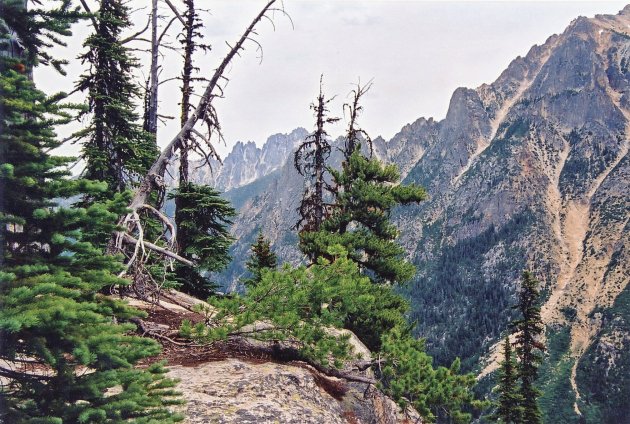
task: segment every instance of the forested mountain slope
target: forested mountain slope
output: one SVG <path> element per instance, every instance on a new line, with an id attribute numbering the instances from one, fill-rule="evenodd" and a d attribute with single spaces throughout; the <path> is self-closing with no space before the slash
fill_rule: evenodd
<path id="1" fill-rule="evenodd" d="M 549 422 L 576 422 L 581 414 L 590 422 L 627 422 L 630 411 L 622 399 L 630 384 L 630 305 L 626 286 L 630 278 L 629 242 L 630 192 L 629 126 L 630 120 L 630 6 L 617 15 L 575 19 L 562 34 L 551 36 L 542 46 L 534 46 L 525 57 L 517 57 L 494 82 L 474 89 L 458 88 L 452 96 L 447 116 L 440 121 L 421 119 L 404 127 L 392 140 L 375 139 L 375 156 L 400 165 L 405 182 L 415 182 L 427 188 L 431 200 L 396 213 L 402 243 L 420 271 L 413 283 L 404 289 L 413 303 L 413 319 L 418 321 L 418 334 L 427 338 L 429 350 L 441 364 L 460 356 L 469 369 L 490 350 L 508 324 L 519 271 L 531 268 L 544 283 L 545 301 L 543 312 L 550 349 L 543 382 L 547 389 L 542 404 Z M 259 229 L 270 238 L 281 260 L 299 261 L 295 234 L 290 229 L 296 220 L 296 209 L 302 189 L 302 178 L 294 171 L 288 148 L 285 165 L 248 184 L 229 190 L 225 194 L 241 212 L 232 230 L 238 240 L 232 251 L 240 264 Z M 243 271 L 233 267 L 219 279 L 232 287 Z"/>

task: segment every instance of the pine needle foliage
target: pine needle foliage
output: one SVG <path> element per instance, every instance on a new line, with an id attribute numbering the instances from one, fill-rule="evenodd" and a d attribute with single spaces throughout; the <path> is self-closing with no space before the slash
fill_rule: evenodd
<path id="1" fill-rule="evenodd" d="M 519 292 L 519 301 L 515 308 L 519 311 L 522 318 L 511 323 L 516 336 L 516 350 L 519 360 L 519 365 L 518 369 L 521 382 L 520 393 L 522 400 L 522 422 L 529 424 L 542 423 L 541 413 L 537 400 L 541 393 L 535 386 L 535 382 L 538 376 L 538 369 L 542 361 L 542 354 L 546 348 L 540 340 L 544 330 L 540 312 L 539 299 L 540 295 L 538 289 L 539 283 L 529 271 L 524 271 L 522 275 L 521 288 Z"/>
<path id="2" fill-rule="evenodd" d="M 396 328 L 384 336 L 382 349 L 379 355 L 385 360 L 379 369 L 381 388 L 403 407 L 410 404 L 418 411 L 426 422 L 453 423 L 467 423 L 472 420 L 471 410 L 479 410 L 487 406 L 487 402 L 476 399 L 472 390 L 476 382 L 474 374 L 460 374 L 460 362 L 457 358 L 450 367 L 443 367 L 433 368 L 432 359 L 425 351 L 424 340 L 415 339 L 406 331 L 400 328 Z"/>
<path id="3" fill-rule="evenodd" d="M 63 37 L 71 35 L 70 26 L 83 16 L 78 7 L 72 7 L 72 0 L 49 0 L 45 2 L 46 7 L 40 7 L 45 3 L 39 2 L 31 2 L 36 6 L 23 13 L 25 0 L 1 0 L 0 5 L 0 51 L 10 51 L 9 56 L 20 56 L 20 63 L 35 65 L 50 65 L 63 75 L 66 75 L 63 67 L 68 62 L 51 56 L 49 49 L 55 45 L 66 46 Z M 22 73 L 26 68 L 19 67 Z"/>
<path id="4" fill-rule="evenodd" d="M 262 279 L 263 270 L 271 270 L 276 269 L 278 265 L 276 256 L 271 247 L 270 241 L 265 238 L 261 232 L 259 232 L 256 242 L 251 247 L 251 255 L 249 259 L 246 263 L 246 267 L 251 276 L 243 281 L 247 287 L 257 285 Z"/>
<path id="5" fill-rule="evenodd" d="M 508 424 L 518 424 L 522 422 L 522 398 L 519 392 L 518 375 L 518 366 L 514 355 L 509 337 L 506 336 L 503 345 L 503 359 L 500 365 L 499 374 L 499 383 L 496 389 L 498 393 L 497 409 L 493 416 L 498 422 Z"/>
<path id="6" fill-rule="evenodd" d="M 89 50 L 79 58 L 90 67 L 87 73 L 82 76 L 77 85 L 77 89 L 88 92 L 88 111 L 91 115 L 90 126 L 74 135 L 82 141 L 82 156 L 86 163 L 85 178 L 107 182 L 110 192 L 120 192 L 129 188 L 143 176 L 154 161 L 158 153 L 155 141 L 152 135 L 144 131 L 138 123 L 139 116 L 135 111 L 133 100 L 139 98 L 139 87 L 134 83 L 132 74 L 137 65 L 129 50 L 121 41 L 121 33 L 130 26 L 128 5 L 122 0 L 101 0 L 99 11 L 95 18 L 96 24 L 95 32 L 86 39 L 84 46 Z"/>
<path id="7" fill-rule="evenodd" d="M 358 146 L 344 165 L 342 171 L 331 170 L 334 182 L 338 189 L 335 195 L 335 205 L 331 214 L 322 226 L 321 231 L 302 233 L 300 238 L 302 251 L 311 258 L 315 258 L 325 253 L 326 246 L 333 244 L 340 244 L 346 247 L 350 256 L 375 283 L 403 283 L 409 281 L 415 273 L 415 267 L 404 259 L 404 249 L 395 242 L 399 232 L 390 219 L 391 211 L 397 206 L 419 202 L 426 199 L 426 192 L 421 188 L 414 185 L 404 186 L 399 184 L 400 175 L 395 165 L 384 165 L 378 160 L 365 157 Z"/>
<path id="8" fill-rule="evenodd" d="M 196 264 L 194 268 L 179 264 L 176 269 L 176 279 L 183 291 L 201 297 L 206 297 L 214 293 L 215 286 L 202 274 L 206 272 L 216 272 L 225 268 L 230 263 L 229 249 L 234 240 L 229 231 L 229 227 L 232 223 L 232 218 L 236 216 L 236 212 L 229 202 L 221 197 L 219 192 L 211 187 L 189 183 L 180 183 L 178 188 L 169 194 L 169 198 L 175 199 L 178 204 L 178 213 L 180 217 L 178 229 L 178 242 L 183 249 L 179 253 Z"/>
<path id="9" fill-rule="evenodd" d="M 181 419 L 167 408 L 178 401 L 173 390 L 174 382 L 166 378 L 163 365 L 155 364 L 145 369 L 134 368 L 138 361 L 158 354 L 160 345 L 151 340 L 129 335 L 135 328 L 128 320 L 140 315 L 138 311 L 98 294 L 105 286 L 127 283 L 115 276 L 123 268 L 118 258 L 103 254 L 103 250 L 90 242 L 115 229 L 117 216 L 123 210 L 129 199 L 120 194 L 107 203 L 94 203 L 87 208 L 61 207 L 53 198 L 68 198 L 84 193 L 95 195 L 107 189 L 105 184 L 83 180 L 68 180 L 65 166 L 69 159 L 49 155 L 47 151 L 59 146 L 53 127 L 70 119 L 59 102 L 63 96 L 48 97 L 36 89 L 29 76 L 44 44 L 34 38 L 28 52 L 22 51 L 16 56 L 0 56 L 0 105 L 2 128 L 0 139 L 3 153 L 0 157 L 0 183 L 4 191 L 0 214 L 0 224 L 4 230 L 0 290 L 0 375 L 3 379 L 0 395 L 0 421 L 15 423 L 128 423 L 173 422 Z M 23 28 L 37 27 L 36 17 L 27 12 L 22 1 L 22 7 L 12 9 L 10 21 L 22 24 L 14 33 L 20 41 Z M 47 24 L 46 28 L 67 28 L 63 18 L 60 22 Z M 1 28 L 2 40 L 8 34 Z"/>
<path id="10" fill-rule="evenodd" d="M 341 365 L 342 361 L 354 356 L 347 342 L 348 335 L 341 335 L 335 328 L 343 328 L 350 315 L 358 315 L 369 312 L 376 315 L 392 313 L 381 307 L 380 298 L 388 295 L 388 288 L 373 285 L 367 277 L 361 276 L 355 263 L 347 258 L 342 246 L 332 246 L 329 250 L 330 256 L 336 259 L 332 262 L 322 258 L 310 267 L 291 268 L 287 263 L 281 270 L 265 269 L 261 270 L 261 280 L 258 284 L 250 286 L 246 294 L 225 298 L 212 298 L 208 300 L 220 312 L 212 317 L 213 327 L 202 326 L 187 329 L 188 334 L 211 340 L 220 339 L 246 331 L 249 337 L 265 340 L 284 340 L 296 344 L 304 357 L 323 364 Z M 405 323 L 402 314 L 392 318 L 400 324 Z"/>

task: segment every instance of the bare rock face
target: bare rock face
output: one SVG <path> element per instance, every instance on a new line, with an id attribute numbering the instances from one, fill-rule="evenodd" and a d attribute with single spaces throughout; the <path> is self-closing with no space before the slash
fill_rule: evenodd
<path id="1" fill-rule="evenodd" d="M 235 359 L 229 359 L 224 361 L 212 362 L 189 368 L 179 366 L 170 368 L 169 376 L 180 379 L 178 390 L 183 393 L 187 403 L 184 411 L 187 423 L 199 423 L 244 424 L 267 423 L 308 424 L 323 423 L 346 424 L 340 403 L 317 384 L 314 377 L 308 370 L 290 366 L 272 363 L 254 364 Z"/>
<path id="2" fill-rule="evenodd" d="M 209 362 L 190 367 L 178 366 L 171 367 L 168 376 L 180 380 L 177 388 L 182 394 L 187 403 L 179 409 L 186 416 L 184 423 L 251 424 L 279 423 L 288 424 L 392 424 L 423 423 L 417 413 L 412 410 L 402 411 L 394 402 L 372 386 L 359 383 L 348 383 L 342 380 L 323 376 L 305 364 L 282 364 L 271 362 L 249 362 L 239 359 L 228 359 L 220 361 Z"/>
<path id="3" fill-rule="evenodd" d="M 298 128 L 287 134 L 277 134 L 270 136 L 261 148 L 257 147 L 255 143 L 251 141 L 244 143 L 239 141 L 234 146 L 232 150 L 223 161 L 223 166 L 213 159 L 210 167 L 200 162 L 191 164 L 190 168 L 192 172 L 191 179 L 196 182 L 210 185 L 221 191 L 225 191 L 246 185 L 258 179 L 266 176 L 281 167 L 285 162 L 290 153 L 307 134 L 306 129 Z"/>
<path id="4" fill-rule="evenodd" d="M 422 423 L 418 413 L 410 407 L 404 411 L 393 401 L 372 385 L 329 376 L 305 362 L 276 358 L 266 349 L 274 343 L 236 338 L 226 345 L 190 345 L 186 339 L 178 339 L 178 329 L 184 319 L 194 322 L 203 322 L 204 316 L 192 311 L 200 304 L 211 310 L 211 305 L 180 292 L 171 290 L 162 293 L 159 306 L 140 299 L 128 299 L 129 304 L 147 312 L 147 317 L 137 322 L 142 332 L 157 339 L 163 346 L 162 354 L 157 360 L 167 360 L 168 376 L 179 381 L 175 390 L 180 392 L 185 403 L 174 408 L 184 415 L 186 423 L 257 424 L 273 423 L 294 424 L 393 424 Z M 330 329 L 331 332 L 349 334 L 349 341 L 355 352 L 364 360 L 370 360 L 372 354 L 357 337 L 348 330 Z M 342 371 L 350 375 L 373 378 L 372 370 L 356 371 L 350 361 Z"/>

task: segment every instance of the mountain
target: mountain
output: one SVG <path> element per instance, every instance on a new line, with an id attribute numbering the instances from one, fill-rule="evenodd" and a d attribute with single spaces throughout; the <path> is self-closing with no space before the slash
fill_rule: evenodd
<path id="1" fill-rule="evenodd" d="M 262 148 L 258 148 L 255 143 L 251 141 L 244 143 L 240 141 L 235 144 L 232 150 L 224 160 L 222 164 L 215 160 L 210 160 L 210 167 L 203 161 L 198 161 L 191 164 L 191 180 L 210 185 L 222 191 L 233 189 L 250 183 L 269 174 L 283 165 L 290 154 L 308 134 L 304 128 L 298 128 L 287 134 L 275 134 L 268 138 Z"/>
<path id="2" fill-rule="evenodd" d="M 630 387 L 630 260 L 630 160 L 628 153 L 630 134 L 630 5 L 618 14 L 575 19 L 562 34 L 552 36 L 542 45 L 532 47 L 525 57 L 517 57 L 494 82 L 472 89 L 459 87 L 453 94 L 446 117 L 440 121 L 422 118 L 403 127 L 392 140 L 375 139 L 374 153 L 379 159 L 399 165 L 406 183 L 417 183 L 427 188 L 431 198 L 422 204 L 397 210 L 394 217 L 400 229 L 400 240 L 420 272 L 411 284 L 401 289 L 412 302 L 412 319 L 418 321 L 418 335 L 427 338 L 427 346 L 439 364 L 447 364 L 459 355 L 465 368 L 478 370 L 482 388 L 493 386 L 492 347 L 509 325 L 521 270 L 532 269 L 544 285 L 542 315 L 547 326 L 546 337 L 548 349 L 541 381 L 545 422 L 630 422 L 630 403 L 626 402 Z M 258 230 L 271 239 L 281 260 L 292 262 L 301 260 L 293 230 L 303 181 L 292 167 L 288 146 L 283 165 L 245 185 L 226 184 L 226 195 L 241 212 L 232 230 L 238 239 L 233 249 L 234 265 L 219 279 L 233 288 L 243 272 L 242 265 Z M 245 183 L 249 176 L 232 179 Z M 485 357 L 484 367 L 476 365 Z"/>

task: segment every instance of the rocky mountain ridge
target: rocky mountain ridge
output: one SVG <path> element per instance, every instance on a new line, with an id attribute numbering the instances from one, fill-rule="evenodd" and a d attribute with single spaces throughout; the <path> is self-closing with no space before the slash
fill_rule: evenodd
<path id="1" fill-rule="evenodd" d="M 287 134 L 275 134 L 269 137 L 260 149 L 252 140 L 245 143 L 240 141 L 236 143 L 230 152 L 220 164 L 215 158 L 211 161 L 210 166 L 201 160 L 191 163 L 191 179 L 196 182 L 204 183 L 222 191 L 226 191 L 246 185 L 273 172 L 282 166 L 290 154 L 308 134 L 304 128 L 298 128 Z"/>

